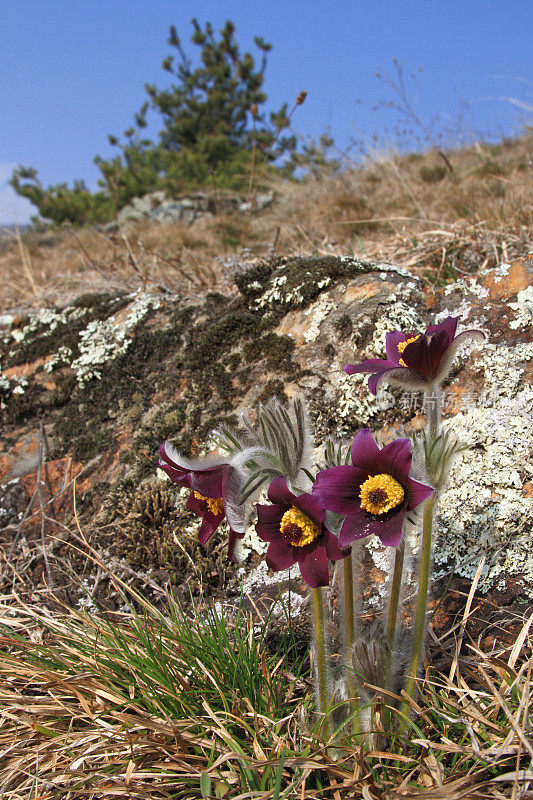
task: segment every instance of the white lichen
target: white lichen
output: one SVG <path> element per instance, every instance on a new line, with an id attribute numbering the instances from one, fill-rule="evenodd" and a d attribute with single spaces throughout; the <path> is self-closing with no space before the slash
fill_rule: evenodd
<path id="1" fill-rule="evenodd" d="M 101 368 L 107 363 L 126 351 L 132 340 L 127 335 L 127 329 L 118 327 L 114 322 L 107 320 L 96 320 L 91 322 L 79 335 L 80 340 L 78 345 L 79 355 L 71 364 L 71 368 L 75 371 L 78 383 L 81 386 L 93 379 L 101 379 Z"/>
<path id="2" fill-rule="evenodd" d="M 72 362 L 72 358 L 73 354 L 71 349 L 63 345 L 58 348 L 58 349 L 50 358 L 44 366 L 45 371 L 49 373 L 60 367 L 66 366 L 70 366 Z"/>
<path id="3" fill-rule="evenodd" d="M 270 305 L 276 302 L 287 302 L 286 295 L 282 292 L 282 288 L 287 282 L 287 275 L 276 275 L 270 282 L 269 288 L 258 298 L 254 302 L 254 308 L 262 308 Z"/>
<path id="4" fill-rule="evenodd" d="M 25 393 L 25 391 L 29 384 L 27 377 L 14 375 L 10 378 L 0 373 L 0 391 L 6 392 L 11 391 L 12 394 L 21 395 Z"/>
<path id="5" fill-rule="evenodd" d="M 509 346 L 487 344 L 477 364 L 486 377 L 477 407 L 467 407 L 448 422 L 457 438 L 472 447 L 457 457 L 450 474 L 447 488 L 441 496 L 438 507 L 438 536 L 435 552 L 435 564 L 448 566 L 455 560 L 457 574 L 473 578 L 482 553 L 488 558 L 480 583 L 480 590 L 487 590 L 494 586 L 503 588 L 506 578 L 512 576 L 522 578 L 525 596 L 533 597 L 533 540 L 530 533 L 533 526 L 533 500 L 524 493 L 523 484 L 533 477 L 532 451 L 533 447 L 533 431 L 531 410 L 533 406 L 533 386 L 521 383 L 524 368 L 533 357 L 533 344 Z"/>
<path id="6" fill-rule="evenodd" d="M 380 388 L 376 397 L 367 390 L 368 375 L 356 374 L 349 376 L 344 373 L 339 373 L 333 377 L 339 392 L 336 399 L 336 415 L 339 421 L 336 428 L 336 435 L 341 435 L 354 426 L 365 426 L 380 413 L 394 406 L 394 396 L 384 388 Z"/>
<path id="7" fill-rule="evenodd" d="M 533 325 L 533 284 L 518 292 L 516 302 L 508 303 L 509 307 L 515 311 L 515 318 L 509 322 L 509 327 L 515 330 L 522 327 L 527 327 Z"/>
<path id="8" fill-rule="evenodd" d="M 264 555 L 269 545 L 259 537 L 256 530 L 255 522 L 247 527 L 243 538 L 237 541 L 235 548 L 235 557 L 238 563 L 242 563 L 248 559 L 253 552 L 259 555 Z"/>
<path id="9" fill-rule="evenodd" d="M 511 266 L 509 263 L 503 263 L 489 270 L 486 270 L 481 273 L 483 276 L 490 275 L 493 279 L 495 283 L 501 282 L 502 278 L 508 276 Z"/>
<path id="10" fill-rule="evenodd" d="M 328 294 L 320 295 L 320 299 L 306 310 L 303 314 L 311 318 L 310 326 L 304 331 L 303 336 L 304 340 L 309 343 L 316 341 L 320 334 L 320 327 L 325 318 L 335 309 L 336 305 L 331 299 Z"/>
<path id="11" fill-rule="evenodd" d="M 160 307 L 160 301 L 157 297 L 136 291 L 126 298 L 130 302 L 125 317 L 119 320 L 114 317 L 104 320 L 93 320 L 79 333 L 78 356 L 73 360 L 73 353 L 71 349 L 63 345 L 49 358 L 44 368 L 48 373 L 61 366 L 69 366 L 75 371 L 79 386 L 93 379 L 100 379 L 104 365 L 126 351 L 132 341 L 128 334 L 138 322 L 144 318 L 149 311 Z M 7 332 L 4 336 L 4 343 L 8 344 L 14 340 L 18 343 L 35 336 L 46 339 L 60 326 L 67 326 L 87 316 L 89 309 L 82 307 L 68 306 L 60 310 L 47 308 L 34 311 L 24 326 Z M 12 388 L 13 393 L 22 393 L 26 385 L 21 379 L 12 379 L 10 384 L 4 376 L 0 376 L 0 389 Z M 11 385 L 13 380 L 18 383 L 13 390 Z M 119 312 L 121 317 L 125 312 Z"/>
<path id="12" fill-rule="evenodd" d="M 286 589 L 272 605 L 272 613 L 274 617 L 286 620 L 296 617 L 300 614 L 302 607 L 306 602 L 306 598 L 296 592 Z"/>
<path id="13" fill-rule="evenodd" d="M 242 581 L 242 588 L 243 592 L 248 593 L 257 588 L 275 585 L 288 581 L 301 581 L 301 576 L 298 564 L 296 564 L 287 569 L 276 572 L 271 571 L 263 559 L 255 568 L 249 571 L 242 566 L 238 571 L 238 576 Z"/>
<path id="14" fill-rule="evenodd" d="M 30 317 L 28 322 L 20 329 L 14 329 L 9 332 L 12 339 L 18 342 L 22 341 L 37 333 L 41 337 L 48 337 L 61 325 L 65 325 L 86 316 L 88 312 L 88 308 L 75 307 L 69 306 L 59 311 L 51 308 L 39 309 L 33 312 Z"/>
<path id="15" fill-rule="evenodd" d="M 128 308 L 128 312 L 125 318 L 118 323 L 114 318 L 103 320 L 95 320 L 89 323 L 85 329 L 79 332 L 79 355 L 70 365 L 75 372 L 80 387 L 92 379 L 101 379 L 103 366 L 125 352 L 133 341 L 128 334 L 139 321 L 143 319 L 151 309 L 157 309 L 160 305 L 160 301 L 153 296 L 143 294 L 132 295 L 133 301 Z"/>
<path id="16" fill-rule="evenodd" d="M 472 318 L 472 303 L 476 297 L 478 300 L 487 298 L 490 295 L 488 289 L 473 278 L 463 278 L 445 287 L 444 296 L 456 295 L 459 299 L 452 309 L 444 308 L 435 316 L 434 321 L 436 325 L 441 322 L 449 316 L 459 318 L 460 323 L 469 323 L 466 327 L 484 329 L 484 325 L 487 321 L 486 316 L 479 311 L 479 303 L 477 311 L 478 317 Z M 465 329 L 458 325 L 458 333 Z"/>
<path id="17" fill-rule="evenodd" d="M 462 279 L 460 282 L 463 289 L 471 294 L 475 295 L 478 299 L 483 299 L 489 296 L 489 290 L 472 277 L 467 279 Z"/>

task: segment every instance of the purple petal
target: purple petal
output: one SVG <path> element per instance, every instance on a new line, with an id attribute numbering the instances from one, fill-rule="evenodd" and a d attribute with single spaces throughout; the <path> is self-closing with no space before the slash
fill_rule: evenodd
<path id="1" fill-rule="evenodd" d="M 235 554 L 235 547 L 238 540 L 244 538 L 244 533 L 238 533 L 230 528 L 228 543 L 228 556 L 231 561 L 236 561 Z"/>
<path id="2" fill-rule="evenodd" d="M 353 466 L 345 465 L 331 468 L 318 473 L 313 488 L 313 494 L 318 497 L 324 508 L 342 514 L 351 514 L 360 504 L 359 491 L 360 485 L 367 479 L 367 473 Z"/>
<path id="3" fill-rule="evenodd" d="M 377 359 L 370 359 L 364 361 L 357 365 L 346 364 L 343 370 L 348 374 L 375 372 L 382 371 L 387 369 L 396 367 L 398 362 L 392 362 L 387 360 Z"/>
<path id="4" fill-rule="evenodd" d="M 433 381 L 441 359 L 450 344 L 446 330 L 439 330 L 429 336 L 425 335 L 420 336 L 417 340 L 406 346 L 402 356 L 403 360 L 408 367 L 422 373 L 428 381 Z"/>
<path id="5" fill-rule="evenodd" d="M 203 516 L 206 511 L 206 504 L 204 500 L 201 500 L 195 497 L 194 492 L 191 492 L 187 500 L 186 504 L 186 508 L 194 513 L 199 516 Z"/>
<path id="6" fill-rule="evenodd" d="M 269 567 L 276 571 L 280 571 L 293 565 L 296 561 L 295 550 L 296 548 L 291 547 L 283 538 L 270 543 L 266 555 L 266 562 Z"/>
<path id="7" fill-rule="evenodd" d="M 346 548 L 340 548 L 339 541 L 329 530 L 325 530 L 324 537 L 324 542 L 327 558 L 333 562 L 344 559 L 349 554 L 350 550 Z"/>
<path id="8" fill-rule="evenodd" d="M 408 479 L 412 461 L 411 444 L 410 439 L 397 439 L 385 446 L 379 453 L 379 472 L 374 474 L 390 474 L 404 486 Z"/>
<path id="9" fill-rule="evenodd" d="M 366 537 L 377 532 L 376 524 L 376 520 L 368 516 L 363 509 L 358 508 L 354 513 L 346 517 L 342 526 L 339 537 L 339 544 L 341 548 L 348 547 L 354 540 Z"/>
<path id="10" fill-rule="evenodd" d="M 190 459 L 186 458 L 167 441 L 160 447 L 160 454 L 161 458 L 171 465 L 184 471 L 189 472 L 201 472 L 207 469 L 212 469 L 215 467 L 227 464 L 227 460 L 223 457 L 212 456 L 206 459 Z"/>
<path id="11" fill-rule="evenodd" d="M 351 458 L 353 466 L 358 468 L 370 475 L 376 474 L 375 471 L 376 464 L 379 459 L 381 451 L 369 429 L 362 429 L 355 437 L 351 449 Z"/>
<path id="12" fill-rule="evenodd" d="M 160 452 L 160 459 L 175 468 L 180 469 L 185 472 L 189 471 L 189 470 L 182 460 L 179 453 L 171 446 L 169 442 L 164 442 L 160 447 L 159 454 Z"/>
<path id="13" fill-rule="evenodd" d="M 284 508 L 278 505 L 264 505 L 258 504 L 257 507 L 258 522 L 256 524 L 256 531 L 263 541 L 270 542 L 280 539 L 280 525 L 284 512 Z"/>
<path id="14" fill-rule="evenodd" d="M 188 486 L 190 487 L 190 471 L 182 465 L 177 464 L 169 455 L 168 450 L 171 449 L 169 443 L 165 442 L 160 447 L 160 458 L 158 462 L 158 467 L 166 472 L 173 482 Z"/>
<path id="15" fill-rule="evenodd" d="M 320 527 L 324 519 L 325 514 L 325 510 L 317 495 L 313 496 L 309 494 L 303 494 L 295 497 L 293 504 L 296 508 L 298 508 L 308 517 Z"/>
<path id="16" fill-rule="evenodd" d="M 228 465 L 225 464 L 217 466 L 211 467 L 201 471 L 192 471 L 192 487 L 203 496 L 215 499 L 219 499 L 223 497 L 223 488 L 227 472 L 232 468 Z"/>
<path id="17" fill-rule="evenodd" d="M 325 546 L 323 542 L 316 544 L 320 540 L 316 540 L 312 544 L 298 549 L 298 562 L 303 579 L 312 588 L 317 588 L 321 586 L 327 586 L 329 583 L 329 572 Z"/>
<path id="18" fill-rule="evenodd" d="M 406 485 L 408 498 L 407 509 L 412 510 L 422 502 L 434 493 L 434 491 L 431 487 L 409 478 Z"/>
<path id="19" fill-rule="evenodd" d="M 268 490 L 268 498 L 271 502 L 287 506 L 292 506 L 295 496 L 289 490 L 287 486 L 286 478 L 282 477 L 277 477 L 272 480 Z"/>
<path id="20" fill-rule="evenodd" d="M 388 375 L 396 370 L 395 366 L 390 368 L 374 374 L 369 378 L 368 383 L 368 388 L 371 394 L 376 395 L 378 386 L 383 377 Z"/>
<path id="21" fill-rule="evenodd" d="M 401 541 L 404 521 L 405 517 L 405 510 L 402 510 L 401 512 L 384 520 L 380 521 L 379 528 L 376 532 L 384 545 L 389 546 L 397 547 Z"/>
<path id="22" fill-rule="evenodd" d="M 457 325 L 459 321 L 459 317 L 456 318 L 449 316 L 441 323 L 428 327 L 425 332 L 426 335 L 430 336 L 438 332 L 443 331 L 447 333 L 448 337 L 448 344 L 451 343 L 454 338 Z"/>
<path id="23" fill-rule="evenodd" d="M 215 515 L 208 511 L 204 516 L 198 533 L 198 537 L 200 544 L 205 545 L 208 540 L 216 530 L 224 518 L 225 515 L 223 513 Z"/>
<path id="24" fill-rule="evenodd" d="M 450 371 L 457 352 L 462 344 L 467 341 L 475 341 L 480 343 L 484 341 L 486 337 L 484 333 L 480 330 L 475 329 L 471 329 L 460 334 L 454 339 L 441 359 L 435 375 L 435 380 L 442 383 L 446 378 Z"/>
<path id="25" fill-rule="evenodd" d="M 166 473 L 174 483 L 191 488 L 191 474 L 182 470 L 183 469 L 171 466 L 159 459 L 158 464 L 159 468 L 166 472 Z"/>
<path id="26" fill-rule="evenodd" d="M 398 350 L 398 344 L 404 342 L 408 337 L 400 331 L 393 331 L 386 334 L 386 349 L 387 359 L 391 362 L 397 365 L 401 356 Z"/>

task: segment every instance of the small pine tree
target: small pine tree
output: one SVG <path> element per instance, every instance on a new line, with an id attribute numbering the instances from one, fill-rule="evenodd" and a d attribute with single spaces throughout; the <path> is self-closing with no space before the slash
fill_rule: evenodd
<path id="1" fill-rule="evenodd" d="M 119 165 L 142 175 L 142 166 L 148 162 L 157 178 L 158 187 L 172 194 L 213 185 L 242 190 L 247 185 L 254 135 L 256 144 L 272 163 L 284 153 L 295 151 L 296 137 L 278 137 L 279 131 L 288 126 L 287 105 L 271 113 L 269 126 L 259 109 L 267 99 L 263 86 L 268 54 L 272 46 L 260 37 L 253 39 L 262 56 L 259 68 L 250 52 L 241 54 L 235 35 L 235 26 L 228 20 L 217 36 L 209 22 L 202 28 L 194 18 L 191 42 L 199 49 L 199 65 L 195 68 L 183 48 L 175 27 L 171 25 L 168 43 L 173 52 L 162 61 L 162 68 L 175 78 L 171 85 L 161 90 L 152 83 L 145 86 L 149 98 L 135 116 L 135 126 L 124 132 L 126 143 L 122 143 L 117 137 L 110 137 L 110 141 L 121 149 L 120 162 L 96 160 L 109 186 L 108 174 L 116 174 Z M 149 107 L 159 115 L 163 123 L 157 145 L 141 138 Z M 254 132 L 250 130 L 251 108 L 255 109 Z"/>
<path id="2" fill-rule="evenodd" d="M 162 62 L 162 68 L 173 76 L 174 81 L 163 90 L 150 83 L 145 86 L 148 99 L 134 116 L 134 124 L 120 137 L 109 136 L 109 142 L 120 151 L 109 160 L 96 155 L 95 162 L 101 174 L 99 181 L 101 191 L 91 194 L 81 180 L 71 189 L 65 184 L 43 188 L 33 168 L 17 167 L 11 179 L 12 188 L 37 206 L 41 215 L 57 222 L 69 221 L 75 224 L 107 221 L 133 198 L 157 189 L 164 189 L 170 195 L 212 186 L 241 190 L 248 187 L 254 145 L 262 154 L 262 162 L 272 165 L 283 155 L 295 156 L 296 136 L 283 134 L 290 124 L 286 105 L 268 116 L 260 110 L 267 98 L 263 86 L 268 54 L 272 47 L 260 37 L 253 39 L 262 59 L 258 67 L 249 51 L 242 54 L 236 40 L 234 23 L 227 21 L 217 37 L 210 22 L 203 27 L 193 18 L 192 42 L 199 50 L 198 67 L 194 65 L 183 49 L 175 27 L 171 25 L 168 43 L 173 52 Z M 163 125 L 156 143 L 145 137 L 149 108 L 160 116 Z M 284 175 L 292 173 L 294 161 L 290 156 L 282 170 Z"/>
<path id="3" fill-rule="evenodd" d="M 44 189 L 37 176 L 37 171 L 32 168 L 25 168 L 20 166 L 15 169 L 9 182 L 17 194 L 26 198 L 38 208 L 40 216 L 50 220 L 57 224 L 69 222 L 75 225 L 82 225 L 88 223 L 103 223 L 111 218 L 113 211 L 112 201 L 108 194 L 104 192 L 91 193 L 83 181 L 75 181 L 72 188 L 65 183 L 55 185 Z"/>

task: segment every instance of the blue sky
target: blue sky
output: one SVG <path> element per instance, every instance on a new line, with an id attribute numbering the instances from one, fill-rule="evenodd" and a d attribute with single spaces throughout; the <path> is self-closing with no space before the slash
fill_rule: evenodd
<path id="1" fill-rule="evenodd" d="M 94 187 L 99 173 L 92 161 L 96 154 L 108 157 L 114 152 L 107 140 L 107 133 L 121 134 L 145 99 L 144 82 L 165 86 L 170 77 L 159 64 L 170 51 L 166 42 L 170 24 L 174 23 L 189 54 L 196 50 L 189 42 L 192 16 L 220 28 L 227 18 L 236 23 L 238 44 L 254 53 L 253 35 L 260 35 L 273 44 L 266 73 L 268 107 L 275 110 L 285 101 L 291 103 L 301 89 L 308 90 L 308 99 L 292 119 L 298 135 L 316 137 L 329 127 L 340 149 L 348 147 L 351 138 L 379 136 L 381 140 L 393 139 L 395 113 L 371 110 L 377 103 L 394 99 L 391 90 L 375 77 L 378 66 L 392 74 L 394 57 L 403 63 L 406 75 L 422 68 L 412 99 L 417 99 L 417 112 L 426 121 L 440 113 L 441 125 L 457 136 L 460 101 L 468 102 L 462 127 L 481 136 L 511 135 L 533 121 L 533 115 L 502 98 L 510 97 L 533 105 L 533 4 L 528 0 L 367 0 L 299 1 L 187 0 L 4 0 L 1 7 L 0 90 L 2 117 L 0 127 L 0 224 L 12 223 L 14 210 L 20 223 L 28 220 L 29 206 L 5 186 L 14 165 L 34 166 L 44 185 L 81 178 Z M 154 116 L 150 130 L 154 134 L 159 130 Z"/>

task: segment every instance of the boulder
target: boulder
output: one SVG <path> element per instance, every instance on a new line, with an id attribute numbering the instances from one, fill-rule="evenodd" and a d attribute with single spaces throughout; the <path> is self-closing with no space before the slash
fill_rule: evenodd
<path id="1" fill-rule="evenodd" d="M 407 271 L 389 264 L 374 264 L 351 257 L 276 258 L 241 264 L 236 272 L 237 289 L 231 296 L 212 294 L 200 303 L 160 295 L 94 296 L 62 309 L 42 309 L 16 318 L 0 317 L 2 344 L 0 386 L 2 430 L 0 457 L 0 520 L 2 543 L 19 565 L 31 557 L 33 581 L 39 581 L 40 520 L 36 506 L 19 531 L 21 516 L 35 497 L 37 476 L 50 473 L 46 491 L 59 523 L 71 526 L 72 480 L 76 476 L 78 515 L 95 548 L 128 579 L 142 582 L 145 589 L 197 580 L 215 589 L 222 584 L 237 591 L 240 579 L 250 591 L 263 592 L 285 575 L 271 576 L 260 561 L 262 547 L 251 525 L 241 554 L 247 559 L 239 568 L 228 564 L 216 542 L 203 552 L 196 543 L 197 520 L 185 510 L 183 495 L 156 473 L 157 446 L 167 437 L 185 453 L 201 453 L 211 429 L 222 421 L 236 423 L 241 412 L 253 418 L 258 404 L 272 397 L 306 397 L 319 443 L 331 434 L 349 440 L 364 426 L 380 431 L 383 441 L 424 425 L 421 397 L 393 387 L 370 396 L 363 376 L 346 376 L 343 365 L 384 354 L 385 335 L 389 329 L 420 330 L 450 315 L 459 316 L 461 328 L 481 327 L 489 338 L 483 347 L 464 347 L 446 386 L 445 421 L 470 448 L 458 456 L 439 506 L 435 552 L 435 580 L 447 582 L 451 570 L 457 596 L 466 593 L 483 559 L 478 585 L 479 608 L 487 612 L 533 601 L 533 430 L 531 415 L 533 400 L 532 258 L 528 256 L 435 291 Z M 364 541 L 365 596 L 371 608 L 387 585 L 390 553 L 373 541 Z M 68 584 L 67 530 L 47 521 L 47 534 L 58 585 Z M 89 560 L 83 562 L 88 582 L 96 570 Z M 411 536 L 411 555 L 416 558 L 417 540 Z"/>
<path id="2" fill-rule="evenodd" d="M 275 192 L 272 190 L 261 193 L 259 193 L 250 200 L 240 203 L 238 208 L 241 213 L 246 213 L 257 212 L 263 210 L 272 204 L 275 198 Z"/>
<path id="3" fill-rule="evenodd" d="M 161 205 L 167 197 L 163 191 L 155 191 L 140 197 L 133 198 L 131 202 L 120 210 L 117 215 L 117 222 L 119 226 L 124 224 L 131 223 L 150 217 L 151 213 Z"/>
<path id="4" fill-rule="evenodd" d="M 160 223 L 179 223 L 189 226 L 198 220 L 215 215 L 220 215 L 240 213 L 255 213 L 263 210 L 273 203 L 275 196 L 273 190 L 257 194 L 252 201 L 243 201 L 240 197 L 225 195 L 215 196 L 200 192 L 176 198 L 168 198 L 164 191 L 154 191 L 143 196 L 135 198 L 118 212 L 116 220 L 105 226 L 105 230 L 113 230 L 143 220 Z"/>

